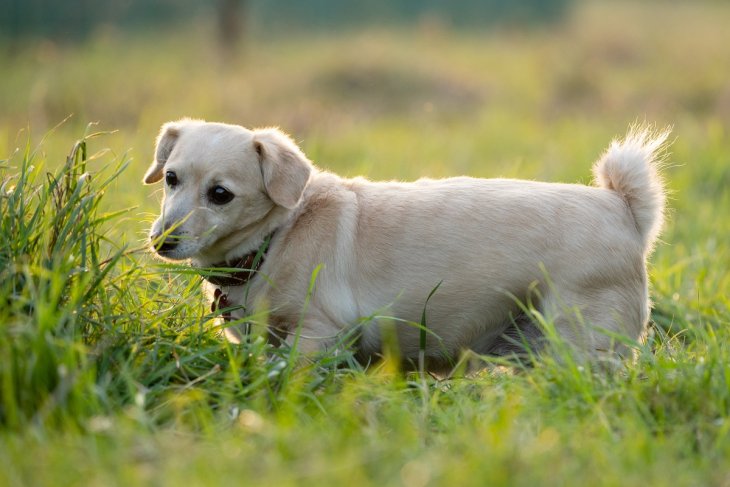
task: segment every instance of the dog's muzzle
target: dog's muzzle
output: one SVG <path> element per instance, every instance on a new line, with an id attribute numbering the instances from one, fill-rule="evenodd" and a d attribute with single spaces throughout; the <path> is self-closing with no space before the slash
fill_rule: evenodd
<path id="1" fill-rule="evenodd" d="M 172 234 L 167 235 L 164 240 L 160 240 L 162 233 L 152 233 L 150 237 L 151 244 L 154 250 L 159 254 L 163 256 L 172 251 L 178 246 L 180 240 L 179 236 Z"/>

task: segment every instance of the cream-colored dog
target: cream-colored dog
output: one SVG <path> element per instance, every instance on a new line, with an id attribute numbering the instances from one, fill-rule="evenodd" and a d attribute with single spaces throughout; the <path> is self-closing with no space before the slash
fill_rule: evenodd
<path id="1" fill-rule="evenodd" d="M 541 333 L 523 313 L 520 302 L 530 302 L 576 350 L 592 358 L 606 351 L 627 351 L 617 336 L 640 339 L 647 323 L 649 309 L 646 260 L 662 227 L 665 196 L 656 165 L 668 133 L 653 134 L 645 128 L 632 130 L 623 141 L 615 141 L 593 167 L 597 186 L 462 177 L 411 182 L 372 182 L 362 178 L 348 179 L 315 168 L 295 143 L 278 129 L 249 130 L 240 126 L 189 120 L 165 123 L 158 138 L 155 159 L 143 179 L 148 184 L 166 180 L 161 216 L 154 222 L 150 235 L 158 254 L 169 260 L 188 260 L 196 267 L 246 268 L 226 276 L 209 277 L 208 292 L 229 321 L 268 310 L 268 332 L 307 352 L 326 349 L 355 327 L 361 327 L 357 349 L 362 358 L 381 352 L 381 316 L 393 317 L 403 358 L 415 360 L 421 348 L 419 323 L 425 310 L 428 332 L 425 353 L 431 368 L 441 368 L 466 348 L 481 353 L 502 353 L 514 349 L 508 336 L 537 347 Z M 240 327 L 225 330 L 230 339 L 240 338 Z"/>

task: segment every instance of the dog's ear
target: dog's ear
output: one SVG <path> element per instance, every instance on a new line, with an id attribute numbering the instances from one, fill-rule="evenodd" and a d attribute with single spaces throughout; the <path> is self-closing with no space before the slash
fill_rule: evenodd
<path id="1" fill-rule="evenodd" d="M 278 129 L 259 129 L 254 131 L 253 144 L 259 158 L 265 189 L 271 200 L 278 205 L 290 209 L 294 208 L 300 200 L 312 172 L 312 164 L 291 138 Z"/>
<path id="2" fill-rule="evenodd" d="M 175 122 L 168 122 L 162 126 L 160 133 L 157 138 L 155 154 L 155 158 L 151 165 L 144 176 L 143 181 L 146 184 L 151 184 L 157 182 L 162 179 L 163 168 L 178 139 L 180 132 L 180 126 Z"/>

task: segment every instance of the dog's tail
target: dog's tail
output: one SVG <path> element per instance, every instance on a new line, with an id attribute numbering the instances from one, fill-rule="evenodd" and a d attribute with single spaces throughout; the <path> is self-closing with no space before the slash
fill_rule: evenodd
<path id="1" fill-rule="evenodd" d="M 665 155 L 670 128 L 658 131 L 647 125 L 633 126 L 623 140 L 614 140 L 604 154 L 595 164 L 593 168 L 596 184 L 601 187 L 614 191 L 624 198 L 628 205 L 646 249 L 651 250 L 663 226 L 666 195 L 663 181 L 659 172 L 659 168 Z"/>

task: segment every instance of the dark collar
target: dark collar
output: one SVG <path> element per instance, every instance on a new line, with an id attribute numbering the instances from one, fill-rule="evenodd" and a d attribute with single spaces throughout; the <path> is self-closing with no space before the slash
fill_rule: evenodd
<path id="1" fill-rule="evenodd" d="M 270 244 L 274 231 L 265 237 L 264 241 L 258 249 L 247 254 L 238 259 L 231 261 L 217 263 L 210 266 L 211 269 L 220 268 L 224 268 L 229 270 L 223 271 L 215 270 L 213 275 L 203 275 L 203 278 L 212 284 L 218 286 L 240 286 L 244 285 L 252 278 L 262 265 Z M 238 269 L 234 271 L 230 271 L 230 269 Z"/>

